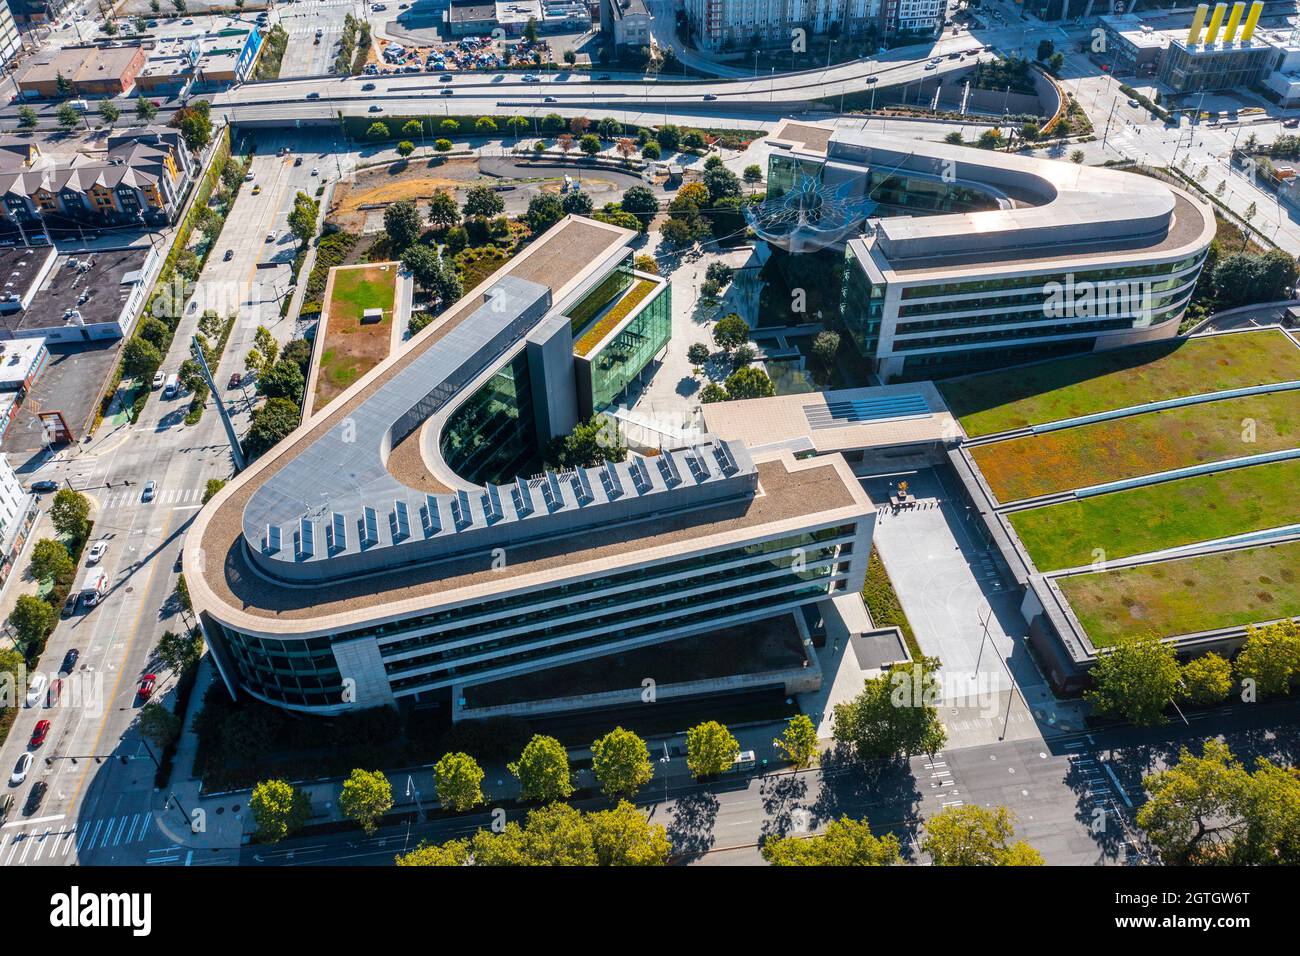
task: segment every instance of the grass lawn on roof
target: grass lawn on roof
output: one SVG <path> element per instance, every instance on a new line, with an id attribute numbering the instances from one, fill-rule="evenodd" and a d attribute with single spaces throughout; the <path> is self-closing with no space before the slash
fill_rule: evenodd
<path id="1" fill-rule="evenodd" d="M 1164 342 L 1088 354 L 936 383 L 950 408 L 970 437 L 974 437 L 1150 402 L 1227 389 L 1300 379 L 1300 348 L 1278 329 L 1261 330 Z"/>
<path id="2" fill-rule="evenodd" d="M 332 289 L 326 306 L 327 318 L 319 372 L 314 393 L 313 413 L 320 410 L 388 356 L 390 349 L 398 267 L 391 264 L 339 268 L 334 272 Z M 381 321 L 368 324 L 360 322 L 366 309 L 379 308 L 385 312 Z"/>
<path id="3" fill-rule="evenodd" d="M 1184 406 L 979 445 L 968 449 L 999 501 L 1003 503 L 1194 465 L 1300 447 L 1300 391 L 1290 390 Z"/>
<path id="4" fill-rule="evenodd" d="M 1300 616 L 1300 540 L 1061 578 L 1057 583 L 1093 644 L 1099 647 L 1108 646 L 1121 636 L 1153 634 L 1163 637 Z"/>
<path id="5" fill-rule="evenodd" d="M 1097 559 L 1111 560 L 1300 522 L 1300 460 L 1288 460 L 1177 480 L 1013 513 L 1007 516 L 1040 572 L 1090 565 Z"/>

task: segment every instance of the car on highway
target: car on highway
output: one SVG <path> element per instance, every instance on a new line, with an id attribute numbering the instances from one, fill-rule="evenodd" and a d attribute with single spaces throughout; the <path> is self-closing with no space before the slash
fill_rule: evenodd
<path id="1" fill-rule="evenodd" d="M 38 673 L 32 677 L 28 685 L 28 692 L 26 698 L 26 706 L 31 707 L 37 706 L 42 697 L 48 684 L 48 678 L 43 674 Z"/>
<path id="2" fill-rule="evenodd" d="M 942 63 L 944 57 L 938 56 L 934 56 L 936 57 L 931 58 L 929 62 L 936 65 Z"/>
<path id="3" fill-rule="evenodd" d="M 152 382 L 151 389 L 157 389 L 162 387 L 166 379 L 166 373 L 159 371 L 155 373 Z"/>
<path id="4" fill-rule="evenodd" d="M 709 94 L 705 94 L 703 98 L 705 102 L 706 101 L 715 101 L 719 98 L 714 94 Z"/>
<path id="5" fill-rule="evenodd" d="M 525 83 L 536 83 L 540 82 L 540 78 L 535 75 L 531 74 L 525 74 L 521 77 L 521 81 Z"/>
<path id="6" fill-rule="evenodd" d="M 30 490 L 35 493 L 44 493 L 53 492 L 58 489 L 58 482 L 51 480 L 40 480 L 32 483 Z"/>
<path id="7" fill-rule="evenodd" d="M 33 786 L 22 811 L 24 816 L 30 816 L 34 814 L 39 810 L 48 789 L 48 784 L 43 781 L 38 781 Z"/>
<path id="8" fill-rule="evenodd" d="M 376 86 L 373 82 L 367 82 L 362 85 L 361 90 L 364 91 L 370 91 L 375 90 Z"/>
<path id="9" fill-rule="evenodd" d="M 301 155 L 295 158 L 294 166 L 296 167 L 301 166 L 303 161 Z"/>
<path id="10" fill-rule="evenodd" d="M 611 79 L 610 74 L 603 73 L 594 77 L 595 81 L 607 81 Z"/>
<path id="11" fill-rule="evenodd" d="M 874 76 L 868 76 L 866 79 L 866 83 L 869 85 L 874 84 L 878 82 L 878 77 Z"/>
<path id="12" fill-rule="evenodd" d="M 935 63 L 931 62 L 925 65 L 924 69 L 927 71 L 931 71 L 937 68 Z"/>
<path id="13" fill-rule="evenodd" d="M 223 261 L 229 261 L 233 259 L 234 255 L 233 249 L 226 249 L 223 255 Z"/>
<path id="14" fill-rule="evenodd" d="M 62 616 L 65 618 L 72 616 L 75 612 L 79 603 L 81 596 L 79 592 L 69 594 L 63 605 Z"/>
<path id="15" fill-rule="evenodd" d="M 445 88 L 440 91 L 440 95 L 447 96 L 453 95 L 455 91 L 449 88 Z"/>
<path id="16" fill-rule="evenodd" d="M 439 82 L 446 83 L 453 81 L 453 76 L 450 74 L 445 74 L 445 73 L 439 77 Z"/>
<path id="17" fill-rule="evenodd" d="M 9 779 L 10 786 L 18 786 L 25 780 L 34 762 L 34 757 L 32 753 L 28 752 L 24 752 L 19 757 Z"/>
<path id="18" fill-rule="evenodd" d="M 137 696 L 142 700 L 148 700 L 154 691 L 157 679 L 155 674 L 151 673 L 145 675 L 140 680 L 137 691 Z"/>
<path id="19" fill-rule="evenodd" d="M 148 502 L 152 501 L 155 495 L 157 484 L 155 480 L 150 480 L 145 485 L 142 492 L 142 502 Z"/>
<path id="20" fill-rule="evenodd" d="M 320 98 L 320 93 L 317 91 L 311 91 L 307 93 L 306 99 L 311 100 L 315 100 Z"/>
<path id="21" fill-rule="evenodd" d="M 79 658 L 79 649 L 73 648 L 66 653 L 60 668 L 60 674 L 71 674 L 76 665 Z"/>
<path id="22" fill-rule="evenodd" d="M 95 543 L 89 550 L 87 557 L 87 565 L 90 566 L 99 562 L 107 551 L 108 546 L 107 542 L 100 541 Z"/>
<path id="23" fill-rule="evenodd" d="M 370 106 L 368 111 L 371 113 L 377 113 L 382 112 L 382 105 L 374 104 Z"/>
<path id="24" fill-rule="evenodd" d="M 548 96 L 544 98 L 544 103 L 554 103 L 558 102 L 557 98 L 552 96 Z"/>
<path id="25" fill-rule="evenodd" d="M 40 747 L 46 740 L 51 724 L 50 719 L 43 719 L 38 721 L 33 730 L 32 736 L 29 742 L 29 747 L 34 749 Z"/>

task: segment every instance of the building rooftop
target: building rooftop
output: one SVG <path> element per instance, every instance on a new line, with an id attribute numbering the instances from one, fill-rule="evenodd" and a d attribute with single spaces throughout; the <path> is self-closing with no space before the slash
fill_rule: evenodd
<path id="1" fill-rule="evenodd" d="M 11 391 L 21 388 L 36 367 L 42 360 L 45 349 L 45 339 L 37 337 L 0 341 L 0 390 Z"/>
<path id="2" fill-rule="evenodd" d="M 449 23 L 461 23 L 494 20 L 496 16 L 497 6 L 494 2 L 478 2 L 474 0 L 467 2 L 457 2 L 453 0 L 448 11 Z"/>
<path id="3" fill-rule="evenodd" d="M 130 67 L 142 50 L 140 44 L 126 44 L 117 47 L 92 45 L 65 47 L 61 49 L 43 51 L 32 58 L 28 66 L 18 77 L 19 83 L 53 82 L 61 75 L 74 84 L 119 77 Z"/>
<path id="4" fill-rule="evenodd" d="M 38 290 L 29 308 L 19 313 L 0 316 L 0 326 L 15 332 L 21 329 L 61 328 L 70 325 L 92 325 L 116 321 L 151 251 L 148 247 L 96 252 L 90 255 L 59 256 L 45 284 Z"/>
<path id="5" fill-rule="evenodd" d="M 15 246 L 0 248 L 0 282 L 4 282 L 0 294 L 0 313 L 22 309 L 22 301 L 34 292 L 41 280 L 50 258 L 58 254 L 52 245 L 35 247 Z"/>

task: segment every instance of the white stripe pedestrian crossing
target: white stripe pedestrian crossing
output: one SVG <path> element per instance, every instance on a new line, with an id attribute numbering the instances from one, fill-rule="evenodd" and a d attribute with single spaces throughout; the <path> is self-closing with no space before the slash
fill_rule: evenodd
<path id="1" fill-rule="evenodd" d="M 152 810 L 107 818 L 100 818 L 74 825 L 53 826 L 49 824 L 38 824 L 27 830 L 17 829 L 0 833 L 0 866 L 29 865 L 41 863 L 56 863 L 72 854 L 114 847 L 125 847 L 141 842 L 150 834 L 153 820 Z"/>

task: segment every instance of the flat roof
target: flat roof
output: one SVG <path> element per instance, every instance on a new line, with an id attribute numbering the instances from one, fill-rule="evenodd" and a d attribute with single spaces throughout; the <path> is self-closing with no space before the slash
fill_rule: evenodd
<path id="1" fill-rule="evenodd" d="M 64 315 L 69 310 L 76 310 L 80 315 L 82 324 L 93 325 L 117 321 L 134 284 L 125 282 L 127 276 L 142 270 L 151 250 L 147 248 L 131 248 L 123 250 L 96 251 L 88 255 L 60 255 L 46 281 L 38 290 L 29 307 L 24 311 L 0 316 L 0 325 L 13 332 L 29 329 L 62 328 L 76 323 Z"/>
<path id="2" fill-rule="evenodd" d="M 40 360 L 45 347 L 45 339 L 37 337 L 0 340 L 0 390 L 21 385 L 31 373 L 33 368 Z"/>
<path id="3" fill-rule="evenodd" d="M 57 255 L 53 245 L 33 247 L 27 246 L 0 247 L 0 282 L 4 283 L 0 294 L 6 297 L 14 296 L 20 299 L 24 298 L 40 280 L 43 269 L 50 257 Z"/>
<path id="4" fill-rule="evenodd" d="M 34 57 L 27 68 L 18 77 L 18 83 L 55 81 L 60 74 L 73 83 L 119 78 L 135 60 L 144 48 L 138 42 L 118 46 L 101 46 L 93 45 L 77 46 L 45 51 Z"/>
<path id="5" fill-rule="evenodd" d="M 719 438 L 742 442 L 753 450 L 805 443 L 820 454 L 939 441 L 961 434 L 936 387 L 929 381 L 913 383 L 837 390 L 704 404 L 702 408 L 705 430 Z"/>

